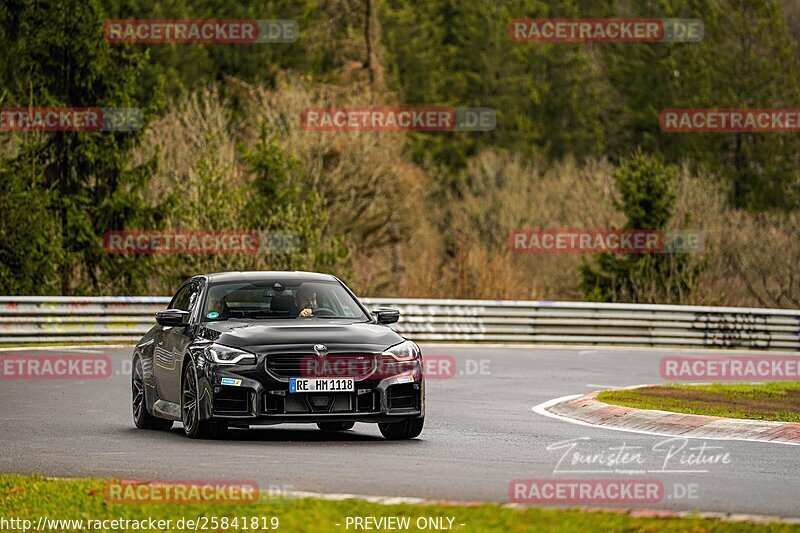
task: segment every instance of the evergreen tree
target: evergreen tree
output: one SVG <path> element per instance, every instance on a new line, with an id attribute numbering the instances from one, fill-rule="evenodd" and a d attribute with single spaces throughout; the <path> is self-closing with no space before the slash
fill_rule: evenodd
<path id="1" fill-rule="evenodd" d="M 598 255 L 594 263 L 585 261 L 579 266 L 582 278 L 581 287 L 588 300 L 595 301 L 660 303 L 665 302 L 681 303 L 687 301 L 697 274 L 697 267 L 689 261 L 688 255 L 671 253 L 627 253 L 617 254 L 603 253 Z M 656 159 L 638 153 L 623 164 L 613 174 L 616 187 L 621 197 L 618 207 L 626 216 L 625 230 L 664 230 L 672 217 L 675 195 L 674 191 L 675 169 L 664 165 Z"/>
<path id="2" fill-rule="evenodd" d="M 302 179 L 297 175 L 305 171 L 298 161 L 284 153 L 274 138 L 262 129 L 257 144 L 249 149 L 244 149 L 242 159 L 248 166 L 253 178 L 248 202 L 244 209 L 243 218 L 252 229 L 265 230 L 272 240 L 267 261 L 271 268 L 289 270 L 314 270 L 333 273 L 346 277 L 349 271 L 346 261 L 347 251 L 340 236 L 331 235 L 326 209 L 316 189 L 302 190 L 297 184 L 311 181 Z"/>
<path id="3" fill-rule="evenodd" d="M 408 105 L 449 105 L 455 107 L 490 107 L 496 111 L 497 127 L 491 132 L 417 133 L 411 135 L 415 156 L 420 163 L 429 160 L 444 165 L 450 170 L 463 168 L 468 158 L 488 146 L 515 151 L 531 157 L 540 156 L 559 158 L 567 154 L 579 156 L 600 155 L 604 146 L 602 111 L 605 106 L 601 91 L 601 74 L 582 45 L 571 43 L 516 43 L 508 34 L 509 22 L 519 18 L 564 17 L 579 16 L 576 7 L 568 1 L 547 4 L 538 0 L 517 0 L 499 3 L 477 1 L 438 0 L 417 4 L 396 0 L 386 3 L 384 13 L 385 43 L 391 79 L 402 98 Z"/>
<path id="4" fill-rule="evenodd" d="M 27 182 L 43 192 L 30 191 L 31 196 L 48 199 L 37 204 L 52 210 L 60 235 L 52 240 L 58 262 L 60 292 L 65 295 L 116 290 L 123 292 L 140 289 L 147 263 L 136 258 L 108 255 L 103 249 L 102 238 L 104 231 L 143 227 L 157 219 L 157 210 L 147 204 L 142 193 L 154 169 L 152 164 L 131 165 L 130 151 L 139 141 L 146 120 L 134 118 L 141 129 L 133 131 L 73 131 L 21 134 L 17 152 L 7 157 L 3 167 L 6 173 L 23 173 L 11 180 L 18 184 L 35 168 L 34 179 Z M 137 99 L 137 83 L 147 56 L 126 46 L 112 45 L 105 41 L 102 34 L 104 16 L 97 0 L 12 0 L 4 4 L 1 20 L 6 54 L 0 68 L 7 85 L 8 96 L 5 104 L 9 107 L 139 108 L 143 118 L 159 104 L 156 94 L 146 102 Z M 40 227 L 25 228 L 33 232 L 49 229 L 47 223 Z M 30 275 L 23 270 L 15 275 Z"/>
<path id="5" fill-rule="evenodd" d="M 800 141 L 795 134 L 769 133 L 728 133 L 664 132 L 660 130 L 659 117 L 663 108 L 795 108 L 800 106 L 800 93 L 796 56 L 797 43 L 790 37 L 779 0 L 661 0 L 657 2 L 634 3 L 621 16 L 700 18 L 704 24 L 704 38 L 696 43 L 611 44 L 603 48 L 610 84 L 616 92 L 615 118 L 611 123 L 609 156 L 618 158 L 638 148 L 650 153 L 661 153 L 671 162 L 686 160 L 699 167 L 719 174 L 731 182 L 734 206 L 759 210 L 793 206 L 798 199 L 794 192 L 800 182 L 796 166 Z"/>

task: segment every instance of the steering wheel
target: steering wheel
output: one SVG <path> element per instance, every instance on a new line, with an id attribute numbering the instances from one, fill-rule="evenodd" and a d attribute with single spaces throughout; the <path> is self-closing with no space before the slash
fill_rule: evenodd
<path id="1" fill-rule="evenodd" d="M 337 315 L 332 309 L 324 307 L 318 307 L 312 310 L 312 316 L 319 316 L 326 317 L 324 316 L 332 317 Z"/>

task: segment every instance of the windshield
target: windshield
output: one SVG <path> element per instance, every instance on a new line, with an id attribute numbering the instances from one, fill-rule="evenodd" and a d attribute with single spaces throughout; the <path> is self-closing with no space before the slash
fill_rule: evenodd
<path id="1" fill-rule="evenodd" d="M 340 318 L 366 321 L 367 317 L 353 298 L 341 285 L 335 282 L 316 281 L 287 284 L 271 281 L 243 282 L 222 283 L 210 286 L 206 301 L 202 321 L 218 321 L 232 319 L 308 319 L 312 318 L 333 319 Z"/>

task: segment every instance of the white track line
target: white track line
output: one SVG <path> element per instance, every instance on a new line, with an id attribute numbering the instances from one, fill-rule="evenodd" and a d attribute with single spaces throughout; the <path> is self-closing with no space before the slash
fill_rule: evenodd
<path id="1" fill-rule="evenodd" d="M 696 348 L 674 347 L 631 346 L 625 345 L 618 346 L 554 344 L 517 343 L 519 344 L 466 342 L 462 343 L 443 342 L 439 343 L 434 342 L 418 341 L 418 345 L 431 347 L 474 348 L 518 348 L 525 349 L 532 348 L 555 349 L 578 351 L 582 350 L 602 352 L 615 351 L 632 351 L 693 353 L 698 354 L 708 352 L 712 354 L 743 355 L 785 355 L 798 356 L 797 351 L 785 350 L 755 350 L 724 348 Z"/>
<path id="2" fill-rule="evenodd" d="M 712 440 L 729 441 L 754 442 L 766 444 L 800 445 L 800 443 L 773 441 L 768 441 L 745 438 L 713 437 L 706 436 L 698 437 L 686 435 L 677 435 L 664 432 L 662 433 L 649 431 L 593 424 L 553 413 L 546 409 L 556 404 L 575 399 L 584 395 L 582 394 L 573 394 L 548 401 L 532 407 L 532 411 L 540 415 L 548 417 L 578 425 L 591 427 L 597 429 L 603 429 L 633 433 L 643 434 L 653 436 L 694 439 L 697 440 Z"/>

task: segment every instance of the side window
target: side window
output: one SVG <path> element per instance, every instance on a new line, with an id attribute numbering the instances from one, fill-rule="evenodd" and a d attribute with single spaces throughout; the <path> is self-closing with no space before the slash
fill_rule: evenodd
<path id="1" fill-rule="evenodd" d="M 196 284 L 192 284 L 192 291 L 189 298 L 189 306 L 187 310 L 193 310 L 197 301 L 199 294 L 198 285 Z"/>
<path id="2" fill-rule="evenodd" d="M 182 288 L 175 296 L 172 301 L 170 308 L 177 309 L 188 311 L 190 311 L 196 302 L 199 291 L 198 283 L 190 283 Z"/>

